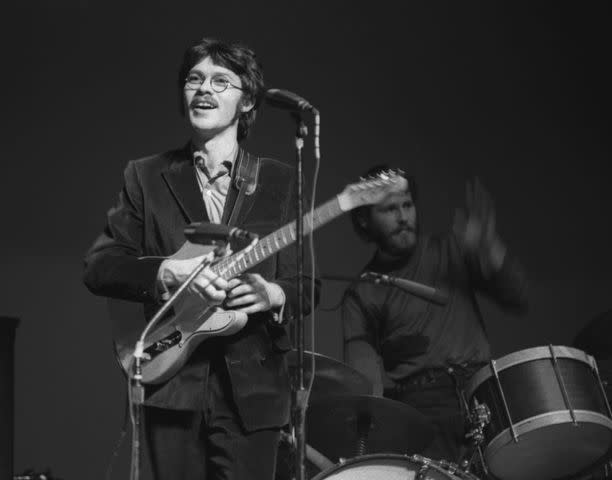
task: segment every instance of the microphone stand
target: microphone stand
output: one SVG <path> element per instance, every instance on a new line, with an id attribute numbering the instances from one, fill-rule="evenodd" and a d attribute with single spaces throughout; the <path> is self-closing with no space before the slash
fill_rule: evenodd
<path id="1" fill-rule="evenodd" d="M 197 267 L 192 271 L 188 277 L 160 308 L 151 319 L 146 326 L 136 344 L 133 354 L 134 361 L 132 365 L 132 374 L 128 388 L 131 412 L 132 430 L 132 442 L 130 480 L 139 480 L 140 476 L 140 429 L 142 414 L 142 406 L 144 402 L 144 387 L 142 383 L 142 360 L 145 356 L 144 341 L 146 336 L 154 325 L 165 315 L 200 272 L 210 265 L 215 259 L 219 258 L 225 254 L 227 244 L 221 241 L 214 250 L 212 259 L 205 257 Z"/>
<path id="2" fill-rule="evenodd" d="M 296 452 L 295 458 L 296 470 L 296 480 L 303 480 L 305 476 L 305 461 L 306 453 L 305 430 L 305 417 L 307 394 L 304 384 L 304 346 L 305 334 L 303 303 L 304 290 L 303 273 L 304 248 L 303 243 L 303 170 L 302 151 L 304 143 L 304 138 L 309 134 L 300 112 L 292 112 L 292 116 L 296 122 L 296 134 L 295 138 L 296 156 L 297 195 L 296 218 L 297 274 L 297 322 L 296 329 L 297 357 L 297 385 L 292 385 L 293 421 L 293 427 L 296 440 L 295 444 Z"/>

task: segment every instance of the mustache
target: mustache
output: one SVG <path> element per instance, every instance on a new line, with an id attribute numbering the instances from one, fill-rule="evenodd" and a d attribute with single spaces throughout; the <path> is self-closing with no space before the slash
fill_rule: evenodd
<path id="1" fill-rule="evenodd" d="M 199 103 L 207 102 L 211 104 L 216 107 L 218 107 L 218 102 L 209 95 L 199 96 L 194 96 L 194 97 L 189 104 L 189 106 L 193 108 L 194 107 Z"/>

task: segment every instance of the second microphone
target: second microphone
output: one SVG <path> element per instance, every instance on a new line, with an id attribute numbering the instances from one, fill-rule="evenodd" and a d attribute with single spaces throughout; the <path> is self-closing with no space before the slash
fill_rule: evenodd
<path id="1" fill-rule="evenodd" d="M 184 230 L 185 237 L 190 241 L 197 244 L 212 245 L 222 242 L 228 242 L 232 239 L 238 239 L 251 241 L 258 238 L 257 234 L 244 230 L 226 225 L 207 222 L 196 222 L 188 225 Z"/>

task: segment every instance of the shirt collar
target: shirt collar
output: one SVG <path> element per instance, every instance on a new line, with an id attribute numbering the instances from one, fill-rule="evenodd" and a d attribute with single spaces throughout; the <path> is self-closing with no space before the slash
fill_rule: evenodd
<path id="1" fill-rule="evenodd" d="M 201 151 L 196 150 L 192 144 L 191 148 L 194 166 L 207 177 L 209 181 L 213 181 L 216 179 L 225 175 L 232 176 L 235 163 L 236 155 L 230 161 L 229 159 L 222 162 L 219 166 L 215 174 L 213 176 L 208 170 L 204 162 L 204 156 Z"/>

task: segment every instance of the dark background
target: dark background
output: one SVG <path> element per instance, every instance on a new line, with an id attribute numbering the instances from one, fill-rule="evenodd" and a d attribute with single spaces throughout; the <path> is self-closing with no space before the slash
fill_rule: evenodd
<path id="1" fill-rule="evenodd" d="M 384 161 L 416 174 L 421 191 L 420 216 L 427 230 L 447 229 L 455 207 L 463 206 L 465 181 L 477 175 L 495 199 L 500 233 L 529 271 L 531 309 L 525 318 L 505 314 L 483 300 L 495 356 L 547 343 L 570 344 L 578 331 L 596 314 L 611 307 L 612 269 L 609 174 L 609 4 L 584 2 L 563 8 L 560 3 L 426 2 L 375 1 L 357 8 L 352 2 L 168 2 L 76 2 L 40 3 L 3 9 L 2 141 L 2 270 L 0 314 L 20 317 L 16 346 L 15 472 L 48 466 L 64 479 L 102 479 L 123 420 L 124 380 L 114 362 L 104 300 L 90 295 L 81 283 L 82 255 L 103 226 L 106 210 L 115 200 L 127 160 L 182 145 L 188 138 L 178 111 L 175 78 L 184 47 L 203 35 L 243 41 L 256 50 L 264 66 L 268 86 L 297 91 L 320 109 L 322 158 L 317 204 L 335 195 L 370 165 Z M 318 263 L 323 273 L 355 275 L 371 251 L 354 237 L 346 215 L 316 233 Z M 252 151 L 293 161 L 293 125 L 285 112 L 264 108 L 248 145 Z M 316 317 L 316 351 L 341 359 L 339 312 L 319 310 Z M 337 304 L 344 284 L 325 282 L 321 309 Z M 127 438 L 116 468 L 118 478 L 127 478 Z M 312 172 L 311 138 L 305 153 L 306 171 Z"/>

